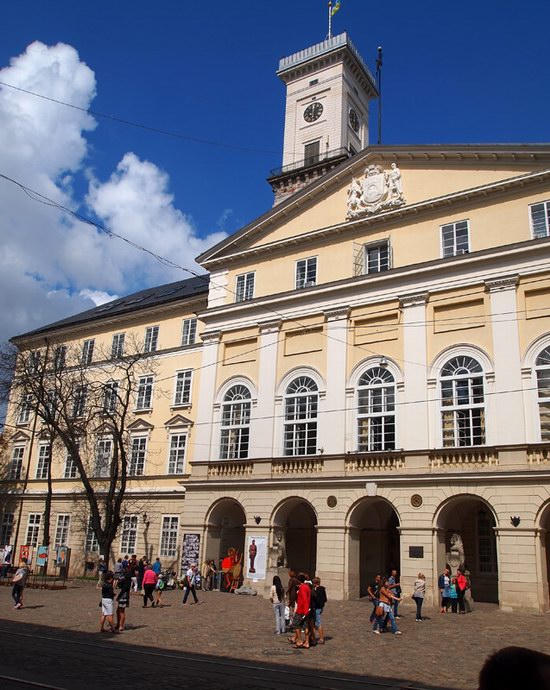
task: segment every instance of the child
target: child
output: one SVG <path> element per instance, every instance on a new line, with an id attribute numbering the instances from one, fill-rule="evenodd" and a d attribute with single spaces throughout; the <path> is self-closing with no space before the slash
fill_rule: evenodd
<path id="1" fill-rule="evenodd" d="M 102 614 L 100 620 L 100 633 L 107 632 L 104 628 L 105 622 L 106 620 L 110 627 L 110 632 L 115 633 L 116 631 L 113 622 L 114 594 L 113 583 L 113 574 L 109 572 L 105 574 L 104 582 L 102 586 L 102 593 L 101 604 Z"/>
<path id="2" fill-rule="evenodd" d="M 458 602 L 457 583 L 456 578 L 452 578 L 451 584 L 449 590 L 449 600 L 451 605 L 451 609 L 452 613 L 457 613 L 458 609 Z"/>

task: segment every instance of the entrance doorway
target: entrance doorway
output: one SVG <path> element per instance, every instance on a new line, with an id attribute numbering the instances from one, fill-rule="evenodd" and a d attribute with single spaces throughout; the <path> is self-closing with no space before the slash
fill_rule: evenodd
<path id="1" fill-rule="evenodd" d="M 233 555 L 238 563 L 244 551 L 246 515 L 241 505 L 233 499 L 223 499 L 212 508 L 207 523 L 207 536 L 205 554 L 205 559 L 214 559 L 217 567 L 220 561 L 226 557 L 231 549 L 235 551 Z"/>
<path id="2" fill-rule="evenodd" d="M 305 500 L 296 498 L 286 500 L 280 507 L 274 516 L 273 527 L 284 535 L 284 547 L 287 566 L 297 572 L 303 572 L 313 577 L 316 570 L 317 542 L 317 518 L 312 506 Z"/>
<path id="3" fill-rule="evenodd" d="M 368 586 L 376 574 L 389 575 L 392 569 L 400 570 L 400 547 L 399 518 L 392 505 L 384 499 L 376 497 L 362 499 L 354 508 L 350 516 L 349 531 L 348 594 L 349 598 L 354 598 L 366 596 Z"/>
<path id="4" fill-rule="evenodd" d="M 437 567 L 440 574 L 448 564 L 453 575 L 461 561 L 466 565 L 471 577 L 471 591 L 474 601 L 499 603 L 497 544 L 495 531 L 496 523 L 492 510 L 485 502 L 472 496 L 462 495 L 451 499 L 440 511 L 437 520 Z"/>

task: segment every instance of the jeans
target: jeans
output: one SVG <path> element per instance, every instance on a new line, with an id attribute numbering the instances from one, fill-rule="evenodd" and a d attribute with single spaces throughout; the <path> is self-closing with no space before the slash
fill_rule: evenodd
<path id="1" fill-rule="evenodd" d="M 379 600 L 377 599 L 372 599 L 373 607 L 370 617 L 369 621 L 373 624 L 376 619 L 376 608 L 377 608 L 379 604 Z"/>
<path id="2" fill-rule="evenodd" d="M 413 598 L 416 604 L 416 620 L 422 620 L 422 618 L 421 611 L 424 599 L 421 597 L 413 596 Z"/>
<path id="3" fill-rule="evenodd" d="M 394 616 L 392 606 L 384 603 L 381 604 L 385 612 L 377 618 L 373 626 L 373 630 L 375 630 L 377 626 L 381 631 L 385 630 L 388 620 L 390 621 L 391 631 L 394 635 L 398 629 Z"/>
<path id="4" fill-rule="evenodd" d="M 23 590 L 24 589 L 21 585 L 15 584 L 14 583 L 12 590 L 12 597 L 15 603 L 15 605 L 18 605 L 21 601 Z"/>
<path id="5" fill-rule="evenodd" d="M 455 597 L 451 597 L 449 600 L 451 605 L 451 609 L 452 613 L 457 613 L 458 607 L 458 599 Z"/>
<path id="6" fill-rule="evenodd" d="M 184 591 L 183 603 L 184 605 L 187 601 L 189 594 L 190 593 L 191 593 L 194 599 L 194 604 L 198 603 L 198 600 L 194 586 L 185 586 Z"/>
<path id="7" fill-rule="evenodd" d="M 223 575 L 222 571 L 216 571 L 214 575 L 214 589 L 216 590 L 221 590 L 222 576 Z"/>
<path id="8" fill-rule="evenodd" d="M 275 632 L 278 634 L 284 634 L 286 630 L 285 619 L 284 615 L 285 611 L 285 605 L 284 601 L 280 602 L 274 602 L 273 606 L 275 617 L 275 624 L 276 628 Z"/>
<path id="9" fill-rule="evenodd" d="M 465 590 L 463 590 L 457 589 L 458 600 L 458 604 L 459 612 L 461 613 L 465 613 Z"/>
<path id="10" fill-rule="evenodd" d="M 395 601 L 394 600 L 393 607 L 393 611 L 394 617 L 397 617 L 398 615 L 398 610 L 399 602 Z"/>

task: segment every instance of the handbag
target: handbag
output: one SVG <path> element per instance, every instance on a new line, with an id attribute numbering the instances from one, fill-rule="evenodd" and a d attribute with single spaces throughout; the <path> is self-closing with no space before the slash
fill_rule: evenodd
<path id="1" fill-rule="evenodd" d="M 379 605 L 378 605 L 375 610 L 375 615 L 378 617 L 382 616 L 384 614 L 384 610 L 383 606 Z"/>

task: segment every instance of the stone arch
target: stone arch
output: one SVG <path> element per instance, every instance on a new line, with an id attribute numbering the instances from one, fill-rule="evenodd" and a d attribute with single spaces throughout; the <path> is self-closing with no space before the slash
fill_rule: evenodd
<path id="1" fill-rule="evenodd" d="M 387 499 L 380 496 L 365 496 L 354 502 L 349 509 L 345 519 L 348 533 L 347 566 L 347 586 L 349 599 L 367 595 L 367 586 L 377 574 L 389 574 L 393 568 L 400 570 L 401 562 L 400 536 L 399 529 L 401 522 L 400 516 L 394 505 Z"/>
<path id="2" fill-rule="evenodd" d="M 289 496 L 280 501 L 272 512 L 271 523 L 274 531 L 282 534 L 282 541 L 284 552 L 284 565 L 298 572 L 302 571 L 313 577 L 316 571 L 317 549 L 317 533 L 318 517 L 314 507 L 307 499 L 297 496 Z"/>
<path id="3" fill-rule="evenodd" d="M 223 401 L 226 394 L 233 386 L 242 385 L 249 389 L 251 395 L 251 399 L 256 400 L 257 398 L 257 388 L 251 379 L 245 376 L 237 375 L 226 379 L 219 387 L 215 399 L 215 404 L 221 404 Z"/>
<path id="4" fill-rule="evenodd" d="M 550 606 L 550 499 L 547 499 L 541 506 L 536 516 L 535 525 L 538 537 L 538 565 L 540 574 L 539 579 L 542 590 L 540 593 L 543 608 L 547 611 Z"/>
<path id="5" fill-rule="evenodd" d="M 482 367 L 485 376 L 493 377 L 494 371 L 494 366 L 490 357 L 483 349 L 476 345 L 465 343 L 456 343 L 445 348 L 438 353 L 433 359 L 429 367 L 429 379 L 438 379 L 442 368 L 449 359 L 459 356 L 468 356 L 479 361 Z"/>
<path id="6" fill-rule="evenodd" d="M 277 388 L 277 395 L 283 397 L 289 384 L 296 378 L 302 376 L 306 376 L 312 379 L 316 384 L 320 395 L 324 395 L 326 388 L 326 384 L 324 379 L 318 371 L 312 367 L 304 366 L 299 366 L 291 369 L 282 377 Z"/>
<path id="7" fill-rule="evenodd" d="M 442 502 L 435 511 L 433 520 L 434 536 L 434 550 L 436 571 L 435 578 L 449 565 L 453 576 L 459 565 L 466 565 L 471 577 L 471 594 L 474 600 L 499 603 L 498 544 L 496 532 L 499 523 L 495 510 L 487 499 L 473 492 L 456 493 Z M 454 535 L 458 535 L 460 541 L 453 546 Z"/>
<path id="8" fill-rule="evenodd" d="M 235 552 L 235 558 L 238 560 L 242 558 L 244 552 L 245 538 L 246 512 L 241 503 L 234 498 L 229 496 L 220 498 L 212 504 L 207 512 L 205 522 L 205 545 L 203 551 L 204 559 L 215 559 L 217 567 L 222 559 L 227 556 L 232 548 Z"/>

